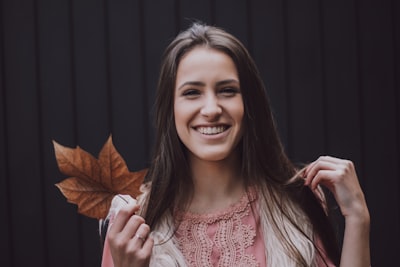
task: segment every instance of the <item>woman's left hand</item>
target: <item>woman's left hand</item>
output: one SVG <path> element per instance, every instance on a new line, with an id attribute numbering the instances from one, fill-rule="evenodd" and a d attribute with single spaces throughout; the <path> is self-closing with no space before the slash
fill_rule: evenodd
<path id="1" fill-rule="evenodd" d="M 355 218 L 359 219 L 369 217 L 369 215 L 364 195 L 358 180 L 354 165 L 351 161 L 327 156 L 322 156 L 305 168 L 304 173 L 305 185 L 309 186 L 314 191 L 316 190 L 318 185 L 324 186 L 332 192 L 340 208 L 343 215 L 346 219 L 351 218 Z"/>

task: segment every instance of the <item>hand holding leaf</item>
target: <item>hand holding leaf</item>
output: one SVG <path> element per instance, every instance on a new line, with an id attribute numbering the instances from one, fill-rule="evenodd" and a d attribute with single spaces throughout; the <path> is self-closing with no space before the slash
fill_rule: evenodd
<path id="1" fill-rule="evenodd" d="M 147 172 L 147 169 L 136 172 L 130 172 L 124 160 L 113 146 L 111 135 L 101 150 L 97 159 L 90 154 L 79 147 L 74 149 L 63 146 L 53 141 L 58 166 L 61 172 L 69 177 L 56 185 L 69 202 L 78 205 L 78 212 L 89 217 L 99 219 L 104 219 L 107 215 L 113 197 L 118 194 L 124 194 L 131 195 L 134 199 L 141 193 L 139 189 Z"/>

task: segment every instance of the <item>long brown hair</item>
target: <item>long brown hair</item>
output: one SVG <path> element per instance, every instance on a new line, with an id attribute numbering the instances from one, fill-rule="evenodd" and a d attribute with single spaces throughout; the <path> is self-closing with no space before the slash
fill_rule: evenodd
<path id="1" fill-rule="evenodd" d="M 183 209 L 191 196 L 193 186 L 186 154 L 186 149 L 179 139 L 176 131 L 173 108 L 174 102 L 174 92 L 177 69 L 182 56 L 197 46 L 203 46 L 218 50 L 230 56 L 236 66 L 238 72 L 245 113 L 243 120 L 243 138 L 238 145 L 242 156 L 242 176 L 247 187 L 252 186 L 259 188 L 263 196 L 270 195 L 268 205 L 275 205 L 281 209 L 283 216 L 291 217 L 281 204 L 281 195 L 295 203 L 309 218 L 310 222 L 326 248 L 329 257 L 336 263 L 339 259 L 337 247 L 334 241 L 334 234 L 324 211 L 313 193 L 299 181 L 287 186 L 287 181 L 296 174 L 296 168 L 288 158 L 284 150 L 277 131 L 264 85 L 254 61 L 247 50 L 240 41 L 230 34 L 219 28 L 195 23 L 188 29 L 177 36 L 166 49 L 163 56 L 155 103 L 156 140 L 153 161 L 149 169 L 147 178 L 152 184 L 145 214 L 145 218 L 150 227 L 156 227 L 161 218 L 167 213 L 172 214 L 173 210 L 177 208 Z M 288 244 L 289 250 L 298 258 L 292 246 Z M 275 228 L 279 230 L 279 224 Z"/>

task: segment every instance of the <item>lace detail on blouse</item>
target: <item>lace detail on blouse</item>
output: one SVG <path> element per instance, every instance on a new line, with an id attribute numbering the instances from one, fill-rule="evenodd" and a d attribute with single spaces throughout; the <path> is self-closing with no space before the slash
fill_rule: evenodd
<path id="1" fill-rule="evenodd" d="M 251 209 L 251 204 L 255 199 L 255 193 L 250 192 L 249 194 L 245 194 L 238 203 L 230 207 L 226 211 L 210 214 L 197 214 L 191 213 L 179 214 L 182 220 L 175 235 L 178 245 L 184 256 L 189 266 L 247 266 L 260 266 L 255 256 L 247 251 L 254 243 L 256 235 L 255 223 L 251 224 L 249 216 L 254 219 Z"/>

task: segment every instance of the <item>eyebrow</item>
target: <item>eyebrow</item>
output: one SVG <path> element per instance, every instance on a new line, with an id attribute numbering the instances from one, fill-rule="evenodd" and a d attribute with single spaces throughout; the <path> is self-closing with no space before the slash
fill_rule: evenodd
<path id="1" fill-rule="evenodd" d="M 205 86 L 205 83 L 198 81 L 189 81 L 185 82 L 177 88 L 178 92 L 179 90 L 188 85 L 201 86 Z M 225 79 L 227 80 L 218 81 L 216 84 L 216 86 L 220 86 L 232 83 L 239 84 L 239 81 L 235 79 Z"/>

